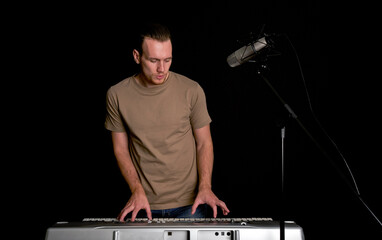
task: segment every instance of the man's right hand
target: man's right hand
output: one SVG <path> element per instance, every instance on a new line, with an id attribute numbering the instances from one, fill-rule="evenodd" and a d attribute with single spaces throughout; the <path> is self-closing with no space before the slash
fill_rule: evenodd
<path id="1" fill-rule="evenodd" d="M 143 189 L 140 189 L 133 192 L 129 200 L 118 216 L 117 219 L 123 223 L 125 218 L 128 213 L 132 212 L 131 219 L 131 221 L 135 221 L 135 219 L 138 213 L 141 209 L 145 210 L 149 219 L 152 220 L 152 218 L 150 206 L 145 193 Z"/>

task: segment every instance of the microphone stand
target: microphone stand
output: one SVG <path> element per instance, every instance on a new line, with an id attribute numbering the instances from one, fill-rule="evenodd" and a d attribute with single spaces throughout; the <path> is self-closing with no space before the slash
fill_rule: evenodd
<path id="1" fill-rule="evenodd" d="M 284 148 L 285 130 L 285 124 L 281 129 L 281 201 L 280 206 L 281 204 L 281 211 L 280 209 L 281 214 L 280 219 L 280 240 L 285 240 L 285 232 L 284 205 Z"/>
<path id="2" fill-rule="evenodd" d="M 258 69 L 257 74 L 261 76 L 261 77 L 270 88 L 280 101 L 288 112 L 291 117 L 295 120 L 301 128 L 314 143 L 322 153 L 325 157 L 329 159 L 331 164 L 333 165 L 340 175 L 350 188 L 352 192 L 356 194 L 358 198 L 360 198 L 359 194 L 355 191 L 352 185 L 349 181 L 333 161 L 333 160 L 325 150 L 312 135 L 298 118 L 298 117 L 291 108 L 278 93 L 266 77 L 264 77 L 263 73 L 262 75 L 260 69 Z M 264 64 L 262 67 L 265 68 Z"/>
<path id="3" fill-rule="evenodd" d="M 279 94 L 269 81 L 261 72 L 261 68 L 266 69 L 266 64 L 262 64 L 257 70 L 257 74 L 264 80 L 264 82 L 268 85 L 272 91 L 280 101 L 288 112 L 290 117 L 292 117 L 298 124 L 301 128 L 314 143 L 326 158 L 329 159 L 332 165 L 338 172 L 342 179 L 346 182 L 348 186 L 363 204 L 364 203 L 360 196 L 354 189 L 352 185 L 349 181 L 344 175 L 329 155 L 324 149 L 306 128 L 292 109 L 284 100 Z M 285 240 L 285 233 L 284 210 L 284 200 L 285 195 L 284 188 L 284 146 L 285 130 L 284 126 L 281 131 L 282 139 L 282 162 L 281 197 L 281 204 L 280 202 L 281 207 L 280 228 L 280 240 Z M 364 204 L 368 208 L 369 212 L 371 210 Z M 371 212 L 374 216 L 376 215 Z"/>

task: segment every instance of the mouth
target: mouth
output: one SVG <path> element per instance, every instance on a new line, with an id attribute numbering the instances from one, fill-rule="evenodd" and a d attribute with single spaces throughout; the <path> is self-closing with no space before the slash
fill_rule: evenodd
<path id="1" fill-rule="evenodd" d="M 158 75 L 157 74 L 156 79 L 160 80 L 163 80 L 165 77 L 165 75 Z"/>

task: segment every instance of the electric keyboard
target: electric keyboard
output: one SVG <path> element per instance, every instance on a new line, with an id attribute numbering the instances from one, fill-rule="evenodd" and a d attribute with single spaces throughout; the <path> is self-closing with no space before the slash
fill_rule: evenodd
<path id="1" fill-rule="evenodd" d="M 280 240 L 280 223 L 269 218 L 154 218 L 150 220 L 146 218 L 138 218 L 133 222 L 129 218 L 125 222 L 121 222 L 114 218 L 86 218 L 79 222 L 58 222 L 51 227 L 47 229 L 45 240 Z M 293 221 L 285 221 L 285 240 L 304 240 L 304 236 L 302 228 Z"/>

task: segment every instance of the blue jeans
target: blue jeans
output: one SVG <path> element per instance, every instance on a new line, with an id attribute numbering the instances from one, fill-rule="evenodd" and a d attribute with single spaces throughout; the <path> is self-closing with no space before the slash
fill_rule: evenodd
<path id="1" fill-rule="evenodd" d="M 199 205 L 196 211 L 193 215 L 191 214 L 192 206 L 192 205 L 175 208 L 159 210 L 151 210 L 152 216 L 152 218 L 205 218 L 207 215 L 207 206 L 206 204 L 203 204 Z M 147 215 L 145 210 L 141 210 L 137 215 L 137 217 L 142 218 L 147 218 Z"/>

